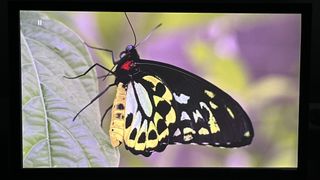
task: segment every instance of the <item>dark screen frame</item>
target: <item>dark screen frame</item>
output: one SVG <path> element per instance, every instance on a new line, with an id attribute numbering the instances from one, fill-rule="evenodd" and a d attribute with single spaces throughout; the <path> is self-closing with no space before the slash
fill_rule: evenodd
<path id="1" fill-rule="evenodd" d="M 262 178 L 260 177 L 269 178 L 273 177 L 282 178 L 305 177 L 307 170 L 307 148 L 308 108 L 308 91 L 309 84 L 308 79 L 310 64 L 311 19 L 312 9 L 311 3 L 275 3 L 261 2 L 257 3 L 249 2 L 212 2 L 204 0 L 187 0 L 182 2 L 178 0 L 164 1 L 144 1 L 140 0 L 128 1 L 80 1 L 75 0 L 69 1 L 42 1 L 38 0 L 28 1 L 17 0 L 9 2 L 9 55 L 11 75 L 12 81 L 11 92 L 16 94 L 12 96 L 10 125 L 9 136 L 9 172 L 19 177 L 31 176 L 38 177 L 62 176 L 68 178 L 76 176 L 81 177 L 97 177 L 106 178 L 111 175 L 115 175 L 119 177 L 128 175 L 130 178 L 135 177 L 146 177 L 150 178 L 163 176 L 167 178 L 174 178 L 184 176 L 194 179 L 205 175 L 212 178 L 245 178 L 249 177 Z M 20 42 L 19 10 L 39 10 L 62 11 L 98 11 L 141 12 L 166 12 L 231 13 L 296 13 L 301 14 L 302 20 L 301 29 L 301 50 L 299 114 L 298 157 L 298 168 L 65 168 L 42 168 L 28 169 L 22 168 L 22 144 L 21 99 Z"/>

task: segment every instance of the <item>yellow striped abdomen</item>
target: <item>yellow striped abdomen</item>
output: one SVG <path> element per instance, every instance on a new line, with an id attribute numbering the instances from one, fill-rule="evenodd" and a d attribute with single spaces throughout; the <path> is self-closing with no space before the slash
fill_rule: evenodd
<path id="1" fill-rule="evenodd" d="M 118 147 L 123 141 L 124 132 L 125 126 L 125 117 L 126 97 L 126 89 L 123 83 L 120 82 L 117 87 L 116 95 L 113 104 L 111 118 L 111 122 L 109 132 L 111 143 L 113 147 Z"/>

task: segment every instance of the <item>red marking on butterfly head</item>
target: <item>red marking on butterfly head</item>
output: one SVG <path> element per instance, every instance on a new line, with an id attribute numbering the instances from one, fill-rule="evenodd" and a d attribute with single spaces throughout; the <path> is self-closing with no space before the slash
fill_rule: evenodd
<path id="1" fill-rule="evenodd" d="M 126 61 L 124 64 L 121 65 L 121 69 L 128 71 L 133 67 L 133 61 L 131 60 Z"/>

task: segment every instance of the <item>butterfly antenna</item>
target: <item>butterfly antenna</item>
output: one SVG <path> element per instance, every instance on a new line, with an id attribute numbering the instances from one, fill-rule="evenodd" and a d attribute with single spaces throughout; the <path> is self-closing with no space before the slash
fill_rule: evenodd
<path id="1" fill-rule="evenodd" d="M 127 15 L 125 11 L 125 15 L 128 22 L 130 26 L 134 36 L 134 47 L 136 47 L 136 44 L 137 40 L 135 32 L 133 27 L 130 21 L 130 20 Z"/>
<path id="2" fill-rule="evenodd" d="M 148 39 L 155 30 L 159 28 L 162 24 L 161 23 L 159 24 L 152 29 L 145 39 L 138 43 L 137 46 L 134 47 L 137 47 Z"/>

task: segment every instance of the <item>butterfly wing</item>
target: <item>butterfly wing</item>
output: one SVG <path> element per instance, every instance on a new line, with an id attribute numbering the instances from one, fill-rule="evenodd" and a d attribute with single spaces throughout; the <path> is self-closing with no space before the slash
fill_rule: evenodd
<path id="1" fill-rule="evenodd" d="M 129 83 L 127 87 L 126 104 L 125 126 L 124 137 L 125 147 L 134 154 L 141 154 L 145 156 L 150 156 L 153 151 L 162 152 L 169 143 L 169 136 L 172 131 L 172 127 L 176 120 L 176 113 L 173 107 L 173 97 L 172 93 L 166 85 L 157 77 L 147 73 L 142 72 L 135 75 Z"/>
<path id="2" fill-rule="evenodd" d="M 191 143 L 195 143 L 203 145 L 209 145 L 223 147 L 238 147 L 250 144 L 254 135 L 254 131 L 250 119 L 239 103 L 226 93 L 211 83 L 196 75 L 177 67 L 168 64 L 146 60 L 142 60 L 136 63 L 140 67 L 140 72 L 158 77 L 161 81 L 170 91 L 173 96 L 172 106 L 176 114 L 176 120 L 173 126 L 169 129 L 174 132 L 170 132 L 169 139 L 169 144 L 181 143 L 186 144 Z"/>
<path id="3" fill-rule="evenodd" d="M 164 150 L 168 144 L 184 143 L 183 144 L 193 143 L 223 147 L 237 147 L 247 145 L 251 143 L 254 134 L 251 122 L 247 114 L 242 108 L 234 99 L 217 87 L 196 75 L 174 66 L 168 64 L 146 60 L 141 60 L 136 63 L 139 71 L 133 75 L 131 80 L 127 85 L 125 128 L 124 137 L 125 147 L 134 154 L 141 154 L 145 156 L 150 156 L 152 152 L 156 151 L 160 152 Z"/>

